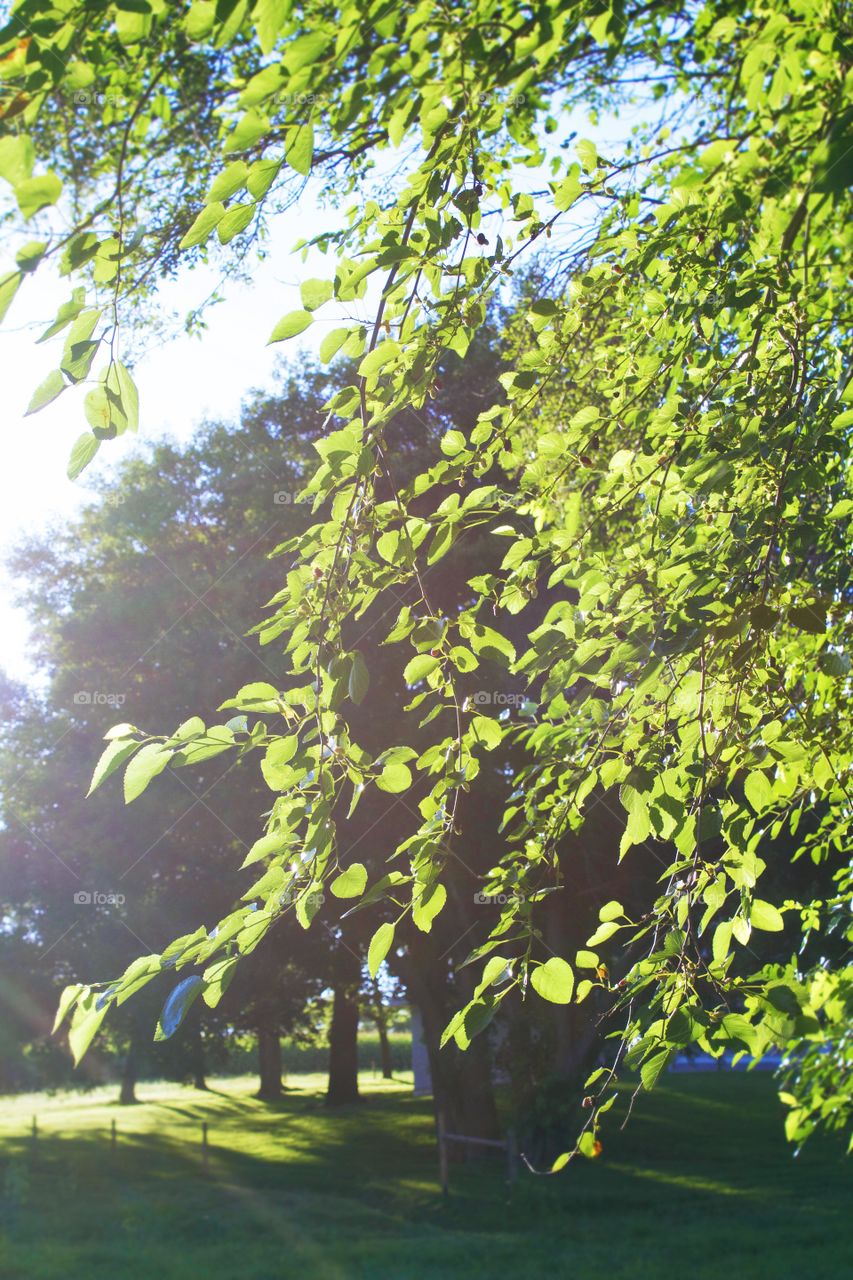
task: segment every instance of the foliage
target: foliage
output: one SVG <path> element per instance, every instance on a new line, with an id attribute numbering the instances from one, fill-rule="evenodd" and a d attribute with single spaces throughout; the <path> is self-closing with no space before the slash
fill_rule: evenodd
<path id="1" fill-rule="evenodd" d="M 849 9 L 828 1 L 583 6 L 549 0 L 529 11 L 492 0 L 406 7 L 260 3 L 91 5 L 21 0 L 3 36 L 10 96 L 0 159 L 24 220 L 60 199 L 60 178 L 36 165 L 30 127 L 46 163 L 62 143 L 37 132 L 77 76 L 128 103 L 121 127 L 92 147 L 72 231 L 26 247 L 3 287 L 9 299 L 33 267 L 53 258 L 81 284 L 53 328 L 67 330 L 59 372 L 36 395 L 41 403 L 88 377 L 99 349 L 110 354 L 85 404 L 91 430 L 74 449 L 75 474 L 105 438 L 135 426 L 135 395 L 115 343 L 152 260 L 144 159 L 168 122 L 187 51 L 212 70 L 227 49 L 228 84 L 216 106 L 220 144 L 197 158 L 212 184 L 201 207 L 176 183 L 164 215 L 190 258 L 248 225 L 271 191 L 337 182 L 360 198 L 318 246 L 336 253 L 328 280 L 304 282 L 301 309 L 280 319 L 271 341 L 305 332 L 328 302 L 371 301 L 372 324 L 349 323 L 325 337 L 322 354 L 356 360 L 357 376 L 333 397 L 319 465 L 304 489 L 317 523 L 280 548 L 290 565 L 258 637 L 286 647 L 287 687 L 255 681 L 228 700 L 225 724 L 193 718 L 153 739 L 124 724 L 112 730 L 98 780 L 122 766 L 131 800 L 165 768 L 257 754 L 275 802 L 255 854 L 264 865 L 251 902 L 208 931 L 178 938 L 155 963 L 206 974 L 228 954 L 252 952 L 279 916 L 283 890 L 307 928 L 329 877 L 361 878 L 340 864 L 337 826 L 371 788 L 412 799 L 420 814 L 382 878 L 367 886 L 362 903 L 388 898 L 424 932 L 442 909 L 461 805 L 490 752 L 508 742 L 518 749 L 503 820 L 507 844 L 484 888 L 509 898 L 496 926 L 470 958 L 486 962 L 472 1000 L 446 1031 L 464 1046 L 514 990 L 582 1002 L 595 987 L 610 996 L 616 1048 L 612 1068 L 590 1080 L 589 1124 L 575 1149 L 592 1154 L 616 1069 L 625 1059 L 649 1089 L 682 1047 L 789 1055 L 796 1138 L 850 1117 L 849 982 L 842 945 L 851 888 L 844 862 L 850 816 L 848 445 L 851 403 L 848 190 L 853 156 Z M 536 922 L 536 902 L 560 888 L 558 845 L 595 802 L 617 796 L 625 821 L 619 857 L 650 841 L 662 844 L 662 883 L 638 915 L 603 902 L 599 927 L 578 956 L 549 957 Z M 539 281 L 511 325 L 516 359 L 472 431 L 447 430 L 429 467 L 398 486 L 386 438 L 396 414 L 427 405 L 446 351 L 464 357 L 494 295 L 540 249 Z M 414 581 L 418 593 L 385 634 L 432 745 L 419 753 L 405 740 L 368 753 L 350 731 L 350 708 L 379 696 L 356 640 L 359 618 Z M 449 615 L 432 600 L 432 570 L 474 528 L 504 540 L 500 567 L 471 577 L 468 602 Z M 812 898 L 771 897 L 772 862 L 786 838 L 820 873 Z M 113 1005 L 150 974 L 137 971 L 77 999 L 71 1033 L 82 1044 Z M 614 148 L 569 135 L 577 105 L 597 114 L 635 109 L 634 137 Z M 526 703 L 505 720 L 472 701 L 492 664 L 511 672 Z M 364 191 L 364 168 L 390 149 L 405 167 L 376 200 Z M 370 945 L 372 969 L 395 947 L 395 922 L 384 920 Z"/>

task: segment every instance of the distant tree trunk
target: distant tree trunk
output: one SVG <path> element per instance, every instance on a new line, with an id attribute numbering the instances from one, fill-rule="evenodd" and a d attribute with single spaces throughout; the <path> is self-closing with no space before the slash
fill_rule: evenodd
<path id="1" fill-rule="evenodd" d="M 393 1076 L 393 1068 L 388 1030 L 388 1009 L 382 999 L 382 994 L 378 982 L 374 981 L 374 1020 L 378 1035 L 380 1048 L 380 1056 L 383 1078 L 390 1080 Z"/>
<path id="2" fill-rule="evenodd" d="M 123 1059 L 120 1081 L 119 1104 L 124 1105 L 134 1105 L 137 1101 L 135 1090 L 137 1079 L 140 1038 L 134 1031 L 131 1035 L 127 1050 Z"/>
<path id="3" fill-rule="evenodd" d="M 383 1079 L 391 1079 L 393 1075 L 393 1067 L 387 1025 L 387 1017 L 384 1011 L 376 1021 L 379 1038 L 381 1067 Z"/>
<path id="4" fill-rule="evenodd" d="M 274 1102 L 282 1096 L 282 1064 L 281 1041 L 277 1030 L 268 1025 L 260 1025 L 257 1030 L 259 1082 L 258 1098 Z"/>
<path id="5" fill-rule="evenodd" d="M 335 959 L 335 975 L 333 989 L 333 1005 L 329 1037 L 329 1075 L 326 1101 L 328 1105 L 341 1105 L 357 1102 L 359 1098 L 358 1075 L 358 1029 L 359 1017 L 358 990 L 361 976 L 359 959 L 343 943 L 339 943 Z"/>
<path id="6" fill-rule="evenodd" d="M 193 1084 L 196 1089 L 207 1090 L 205 1071 L 205 1064 L 204 1047 L 199 1026 L 197 1024 L 191 1029 L 190 1040 L 190 1061 Z"/>

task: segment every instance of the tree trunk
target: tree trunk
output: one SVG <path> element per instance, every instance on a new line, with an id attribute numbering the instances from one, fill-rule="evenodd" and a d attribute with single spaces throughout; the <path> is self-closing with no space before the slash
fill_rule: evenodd
<path id="1" fill-rule="evenodd" d="M 278 1031 L 267 1025 L 260 1025 L 257 1030 L 259 1082 L 258 1098 L 270 1101 L 280 1100 L 282 1093 L 282 1064 L 281 1041 Z"/>
<path id="2" fill-rule="evenodd" d="M 393 1075 L 391 1052 L 387 1026 L 387 1017 L 384 1011 L 376 1019 L 376 1023 L 379 1039 L 382 1074 L 384 1079 L 391 1079 Z"/>
<path id="3" fill-rule="evenodd" d="M 491 1056 L 487 1033 L 475 1036 L 467 1050 L 463 1053 L 452 1042 L 440 1049 L 441 1036 L 453 1012 L 470 998 L 469 983 L 472 987 L 474 981 L 460 982 L 463 990 L 451 991 L 448 984 L 446 962 L 435 956 L 430 939 L 413 935 L 410 944 L 410 967 L 407 975 L 410 992 L 421 1013 L 424 1039 L 429 1058 L 436 1111 L 443 1110 L 448 1131 L 474 1137 L 497 1138 L 500 1132 L 491 1075 Z"/>
<path id="4" fill-rule="evenodd" d="M 207 1091 L 205 1071 L 204 1047 L 199 1026 L 196 1024 L 191 1032 L 190 1053 L 191 1069 L 194 1087 L 199 1090 Z"/>
<path id="5" fill-rule="evenodd" d="M 134 1105 L 137 1101 L 135 1090 L 137 1078 L 139 1047 L 139 1037 L 133 1032 L 130 1039 L 122 1064 L 119 1101 L 120 1105 Z"/>
<path id="6" fill-rule="evenodd" d="M 393 1075 L 393 1068 L 388 1031 L 388 1010 L 382 999 L 382 994 L 378 983 L 375 979 L 373 983 L 374 993 L 374 1022 L 378 1033 L 382 1074 L 384 1079 L 391 1079 Z"/>
<path id="7" fill-rule="evenodd" d="M 360 980 L 360 960 L 340 941 L 335 959 L 335 977 L 333 989 L 333 1005 L 329 1037 L 329 1075 L 326 1101 L 328 1105 L 344 1105 L 359 1101 L 358 1073 L 358 1032 L 359 1016 L 358 991 Z"/>

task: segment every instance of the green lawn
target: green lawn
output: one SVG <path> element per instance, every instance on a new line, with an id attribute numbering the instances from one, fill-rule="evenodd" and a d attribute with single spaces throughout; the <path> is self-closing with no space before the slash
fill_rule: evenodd
<path id="1" fill-rule="evenodd" d="M 612 1125 L 599 1161 L 576 1163 L 558 1178 L 523 1177 L 509 1200 L 500 1161 L 480 1160 L 453 1167 L 451 1197 L 439 1196 L 429 1100 L 413 1099 L 406 1083 L 376 1080 L 364 1078 L 365 1104 L 333 1114 L 322 1107 L 320 1076 L 292 1077 L 287 1101 L 272 1107 L 250 1097 L 251 1081 L 217 1081 L 208 1096 L 172 1085 L 143 1085 L 144 1105 L 120 1109 L 107 1093 L 7 1098 L 0 1101 L 0 1277 L 4 1280 L 357 1280 L 545 1280 L 789 1280 L 837 1280 L 853 1272 L 849 1219 L 851 1182 L 840 1144 L 823 1141 L 793 1158 L 781 1135 L 780 1110 L 768 1077 L 721 1074 L 677 1076 L 639 1107 L 624 1134 Z M 200 1125 L 209 1122 L 211 1153 L 207 1175 L 201 1165 Z M 108 1131 L 113 1117 L 118 1123 L 118 1150 L 111 1156 Z M 34 1155 L 29 1132 L 34 1112 L 40 1127 Z"/>

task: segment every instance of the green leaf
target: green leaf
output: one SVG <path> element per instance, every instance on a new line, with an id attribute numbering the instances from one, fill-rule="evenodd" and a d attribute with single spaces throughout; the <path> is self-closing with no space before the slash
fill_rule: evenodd
<path id="1" fill-rule="evenodd" d="M 288 165 L 300 174 L 306 177 L 310 174 L 314 149 L 314 132 L 312 124 L 302 124 L 289 133 L 285 148 L 285 158 Z"/>
<path id="2" fill-rule="evenodd" d="M 385 365 L 398 357 L 400 353 L 399 345 L 394 340 L 387 340 L 380 343 L 362 359 L 358 368 L 359 377 L 368 378 L 376 375 Z"/>
<path id="3" fill-rule="evenodd" d="M 217 1006 L 231 983 L 238 963 L 238 957 L 232 956 L 219 960 L 205 970 L 203 974 L 203 981 L 202 998 L 207 1005 L 212 1008 Z"/>
<path id="4" fill-rule="evenodd" d="M 112 361 L 107 370 L 105 384 L 113 412 L 112 416 L 120 430 L 126 429 L 132 432 L 137 432 L 139 424 L 139 400 L 137 387 L 127 367 L 120 361 Z"/>
<path id="5" fill-rule="evenodd" d="M 674 1050 L 666 1047 L 654 1053 L 643 1062 L 640 1068 L 640 1073 L 643 1086 L 647 1091 L 652 1090 L 674 1055 Z"/>
<path id="6" fill-rule="evenodd" d="M 784 920 L 777 908 L 767 901 L 756 899 L 751 904 L 749 916 L 750 922 L 753 927 L 760 930 L 772 932 L 781 931 L 784 927 Z"/>
<path id="7" fill-rule="evenodd" d="M 234 698 L 227 700 L 220 705 L 219 710 L 234 708 L 245 711 L 268 710 L 270 702 L 279 702 L 279 691 L 269 683 L 263 682 L 252 682 L 242 687 Z"/>
<path id="8" fill-rule="evenodd" d="M 267 116 L 252 106 L 241 118 L 232 132 L 226 140 L 223 153 L 227 155 L 236 152 L 251 150 L 261 141 L 270 129 L 270 122 Z"/>
<path id="9" fill-rule="evenodd" d="M 826 609 L 820 605 L 805 604 L 791 608 L 788 614 L 789 621 L 796 627 L 810 634 L 823 635 L 826 630 Z"/>
<path id="10" fill-rule="evenodd" d="M 503 730 L 498 722 L 490 718 L 475 714 L 470 725 L 472 735 L 476 741 L 482 744 L 488 750 L 492 750 L 499 746 L 503 739 Z"/>
<path id="11" fill-rule="evenodd" d="M 81 984 L 72 984 L 64 988 L 60 997 L 51 1033 L 55 1034 L 62 1024 L 71 1008 L 76 1002 L 79 995 L 87 989 Z"/>
<path id="12" fill-rule="evenodd" d="M 385 922 L 375 931 L 368 948 L 368 969 L 371 977 L 375 978 L 382 963 L 385 959 L 393 942 L 395 934 L 395 927 L 393 923 Z"/>
<path id="13" fill-rule="evenodd" d="M 79 437 L 72 448 L 67 468 L 67 475 L 70 480 L 75 480 L 89 464 L 97 453 L 101 443 L 92 433 L 87 431 Z"/>
<path id="14" fill-rule="evenodd" d="M 316 62 L 329 45 L 329 36 L 322 32 L 318 31 L 302 35 L 289 43 L 284 56 L 284 63 L 288 71 L 292 74 Z"/>
<path id="15" fill-rule="evenodd" d="M 412 784 L 413 778 L 410 770 L 405 764 L 399 761 L 389 761 L 384 767 L 376 779 L 376 784 L 379 789 L 388 793 L 397 794 L 407 790 Z"/>
<path id="16" fill-rule="evenodd" d="M 262 53 L 266 55 L 270 53 L 275 44 L 280 32 L 292 9 L 292 0 L 258 0 L 253 13 L 254 20 Z"/>
<path id="17" fill-rule="evenodd" d="M 241 869 L 251 866 L 269 856 L 282 852 L 287 846 L 287 838 L 283 832 L 275 831 L 266 834 L 253 843 L 241 865 Z"/>
<path id="18" fill-rule="evenodd" d="M 207 203 L 224 201 L 244 188 L 249 170 L 245 160 L 235 160 L 230 163 L 215 178 L 207 194 Z"/>
<path id="19" fill-rule="evenodd" d="M 424 678 L 439 666 L 439 659 L 428 654 L 419 654 L 408 662 L 403 673 L 404 679 L 407 684 L 412 685 Z"/>
<path id="20" fill-rule="evenodd" d="M 598 155 L 595 143 L 589 140 L 584 139 L 577 143 L 575 149 L 584 172 L 588 174 L 594 172 L 598 166 Z"/>
<path id="21" fill-rule="evenodd" d="M 117 738 L 110 741 L 97 763 L 87 795 L 89 796 L 138 749 L 139 743 L 135 740 L 129 741 L 125 738 Z"/>
<path id="22" fill-rule="evenodd" d="M 56 175 L 49 173 L 36 177 L 26 179 L 15 186 L 15 196 L 22 214 L 27 221 L 43 208 L 50 206 L 56 203 L 62 191 L 62 183 Z"/>
<path id="23" fill-rule="evenodd" d="M 515 648 L 511 641 L 492 628 L 477 623 L 470 638 L 471 647 L 478 655 L 486 659 L 498 661 L 506 666 L 507 660 L 514 663 L 516 655 Z"/>
<path id="24" fill-rule="evenodd" d="M 620 902 L 612 900 L 600 908 L 599 915 L 600 922 L 607 922 L 619 919 L 620 917 L 624 916 L 624 910 Z"/>
<path id="25" fill-rule="evenodd" d="M 321 342 L 319 350 L 319 357 L 322 363 L 327 363 L 333 358 L 348 339 L 350 332 L 349 328 L 336 328 L 328 333 Z"/>
<path id="26" fill-rule="evenodd" d="M 17 266 L 26 274 L 30 273 L 36 269 L 48 248 L 48 243 L 40 241 L 31 241 L 24 245 L 16 252 L 15 259 Z"/>
<path id="27" fill-rule="evenodd" d="M 348 683 L 348 690 L 351 700 L 358 705 L 363 701 L 369 689 L 370 679 L 368 670 L 364 659 L 360 651 L 353 651 Z"/>
<path id="28" fill-rule="evenodd" d="M 292 770 L 288 766 L 296 753 L 298 745 L 298 739 L 295 735 L 278 739 L 270 744 L 261 763 L 261 770 L 265 781 L 272 791 L 285 790 L 291 783 Z"/>
<path id="29" fill-rule="evenodd" d="M 356 862 L 351 864 L 331 882 L 330 889 L 333 895 L 339 898 L 349 898 L 358 897 L 363 893 L 367 883 L 367 872 L 363 864 Z"/>
<path id="30" fill-rule="evenodd" d="M 252 222 L 257 206 L 254 202 L 231 206 L 226 212 L 217 227 L 217 234 L 219 241 L 223 244 L 228 243 L 245 229 Z"/>
<path id="31" fill-rule="evenodd" d="M 5 275 L 0 282 L 0 322 L 4 319 L 15 297 L 23 278 L 23 274 L 19 271 Z"/>
<path id="32" fill-rule="evenodd" d="M 297 310 L 287 314 L 277 323 L 268 342 L 270 344 L 288 339 L 297 335 L 309 327 L 314 319 L 308 310 Z"/>
<path id="33" fill-rule="evenodd" d="M 90 992 L 79 1000 L 76 1006 L 68 1036 L 69 1045 L 75 1067 L 79 1065 L 106 1015 L 107 1009 L 106 1001 L 102 1003 L 96 993 Z"/>
<path id="34" fill-rule="evenodd" d="M 447 893 L 444 885 L 434 880 L 430 885 L 417 885 L 413 900 L 412 919 L 416 927 L 423 932 L 427 933 L 431 931 L 433 921 L 443 908 L 447 899 Z"/>
<path id="35" fill-rule="evenodd" d="M 569 1004 L 574 990 L 574 974 L 570 965 L 564 960 L 558 957 L 552 957 L 543 964 L 533 969 L 530 974 L 531 985 L 543 999 L 556 1004 Z"/>
<path id="36" fill-rule="evenodd" d="M 199 213 L 190 227 L 180 242 L 179 248 L 184 249 L 192 248 L 206 241 L 222 219 L 225 213 L 225 205 L 220 201 L 213 201 L 205 206 Z"/>
<path id="37" fill-rule="evenodd" d="M 774 798 L 773 787 L 766 773 L 756 769 L 748 776 L 744 785 L 744 791 L 747 799 L 754 810 L 758 813 L 762 812 L 771 806 Z"/>
<path id="38" fill-rule="evenodd" d="M 0 176 L 15 188 L 30 177 L 35 161 L 35 151 L 31 138 L 23 134 L 7 134 L 0 139 Z"/>
<path id="39" fill-rule="evenodd" d="M 596 946 L 606 941 L 616 933 L 619 929 L 620 925 L 614 921 L 611 921 L 602 923 L 592 936 L 587 941 L 587 946 Z"/>
<path id="40" fill-rule="evenodd" d="M 45 378 L 33 394 L 26 411 L 25 416 L 35 413 L 52 402 L 65 390 L 67 385 L 60 371 L 55 369 Z"/>
<path id="41" fill-rule="evenodd" d="M 144 745 L 134 757 L 126 769 L 124 777 L 124 796 L 126 804 L 129 804 L 144 792 L 151 780 L 165 769 L 173 753 L 172 749 L 165 747 L 163 743 L 155 742 Z"/>
<path id="42" fill-rule="evenodd" d="M 333 294 L 333 286 L 331 282 L 322 279 L 312 278 L 302 283 L 300 287 L 301 300 L 305 309 L 309 311 L 314 311 L 332 298 Z"/>

